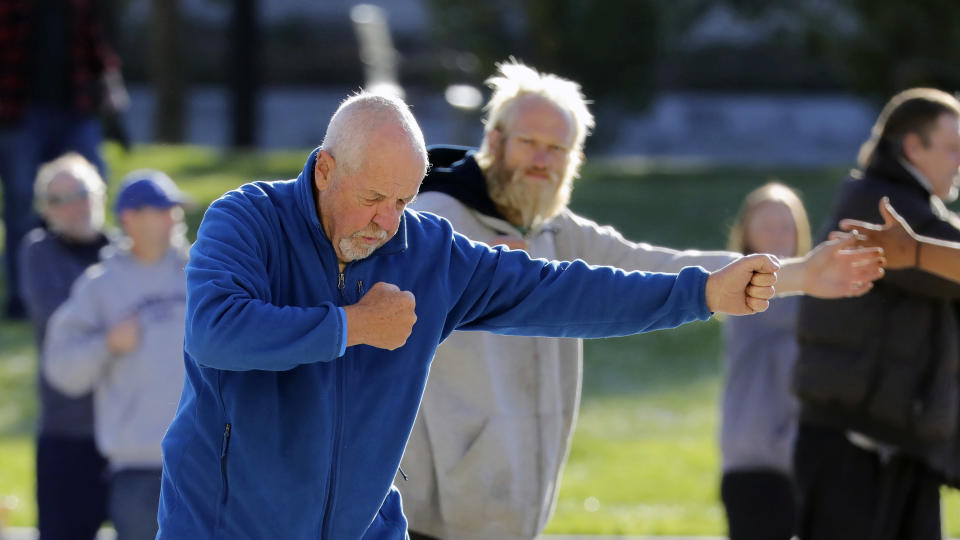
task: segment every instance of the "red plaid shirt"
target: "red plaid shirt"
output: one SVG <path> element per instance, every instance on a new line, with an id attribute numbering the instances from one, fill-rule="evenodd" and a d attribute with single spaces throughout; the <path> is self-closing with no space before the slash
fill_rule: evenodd
<path id="1" fill-rule="evenodd" d="M 97 0 L 65 0 L 69 50 L 67 54 L 69 93 L 73 108 L 76 112 L 93 112 L 99 107 L 103 92 L 102 74 L 109 69 L 119 69 L 120 61 L 106 41 Z M 0 0 L 0 122 L 15 122 L 22 117 L 30 101 L 33 81 L 32 70 L 34 60 L 31 55 L 37 0 Z"/>

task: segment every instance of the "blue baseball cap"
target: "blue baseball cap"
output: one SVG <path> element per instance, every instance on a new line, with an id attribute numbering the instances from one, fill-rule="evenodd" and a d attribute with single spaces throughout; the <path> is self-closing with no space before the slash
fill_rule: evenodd
<path id="1" fill-rule="evenodd" d="M 142 169 L 130 173 L 122 180 L 115 204 L 115 211 L 118 216 L 125 210 L 136 210 L 144 207 L 163 208 L 168 208 L 190 202 L 189 197 L 182 193 L 168 175 L 158 170 Z"/>

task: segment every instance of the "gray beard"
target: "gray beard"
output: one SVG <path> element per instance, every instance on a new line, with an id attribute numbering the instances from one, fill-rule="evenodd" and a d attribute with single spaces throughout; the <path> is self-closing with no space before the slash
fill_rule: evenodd
<path id="1" fill-rule="evenodd" d="M 519 226 L 528 229 L 556 215 L 562 208 L 564 204 L 561 198 L 560 180 L 551 172 L 551 182 L 542 182 L 538 189 L 530 189 L 530 183 L 524 178 L 522 170 L 507 171 L 502 165 L 502 159 L 495 159 L 485 173 L 490 198 L 500 207 L 505 208 L 509 219 L 519 215 L 520 222 Z"/>
<path id="2" fill-rule="evenodd" d="M 350 236 L 339 241 L 339 246 L 341 254 L 347 261 L 354 261 L 363 259 L 371 255 L 377 249 L 383 245 L 388 239 L 388 233 L 381 228 L 373 233 L 380 237 L 381 242 L 375 245 L 368 247 L 362 247 L 357 237 L 366 231 L 365 230 L 359 231 Z"/>

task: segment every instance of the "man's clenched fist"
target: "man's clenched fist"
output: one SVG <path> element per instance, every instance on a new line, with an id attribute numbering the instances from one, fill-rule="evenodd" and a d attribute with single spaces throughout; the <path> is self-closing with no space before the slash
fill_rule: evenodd
<path id="1" fill-rule="evenodd" d="M 774 287 L 777 277 L 775 272 L 779 269 L 779 264 L 775 257 L 768 255 L 756 254 L 741 258 L 714 272 L 709 276 L 706 286 L 706 301 L 710 311 L 738 315 L 745 315 L 765 311 L 775 293 Z"/>
<path id="2" fill-rule="evenodd" d="M 417 319 L 415 312 L 415 297 L 410 291 L 401 291 L 396 285 L 378 282 L 355 304 L 343 307 L 347 316 L 348 346 L 364 344 L 383 349 L 394 350 L 404 345 Z"/>

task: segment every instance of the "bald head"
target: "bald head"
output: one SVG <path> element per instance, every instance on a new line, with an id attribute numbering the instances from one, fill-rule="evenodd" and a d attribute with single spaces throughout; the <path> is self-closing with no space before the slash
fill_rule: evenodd
<path id="1" fill-rule="evenodd" d="M 424 175 L 427 167 L 427 155 L 423 135 L 408 106 L 398 98 L 362 92 L 349 98 L 343 102 L 330 120 L 321 148 L 332 156 L 337 162 L 337 166 L 351 172 L 356 172 L 370 159 L 382 151 L 384 145 L 392 146 L 403 145 L 405 150 L 415 152 L 422 157 Z"/>
<path id="2" fill-rule="evenodd" d="M 325 139 L 317 155 L 314 173 L 318 212 L 324 231 L 335 249 L 341 268 L 349 262 L 367 257 L 396 234 L 405 208 L 416 195 L 426 172 L 428 164 L 423 135 L 405 103 L 395 98 L 369 94 L 360 94 L 345 101 L 331 119 Z"/>

